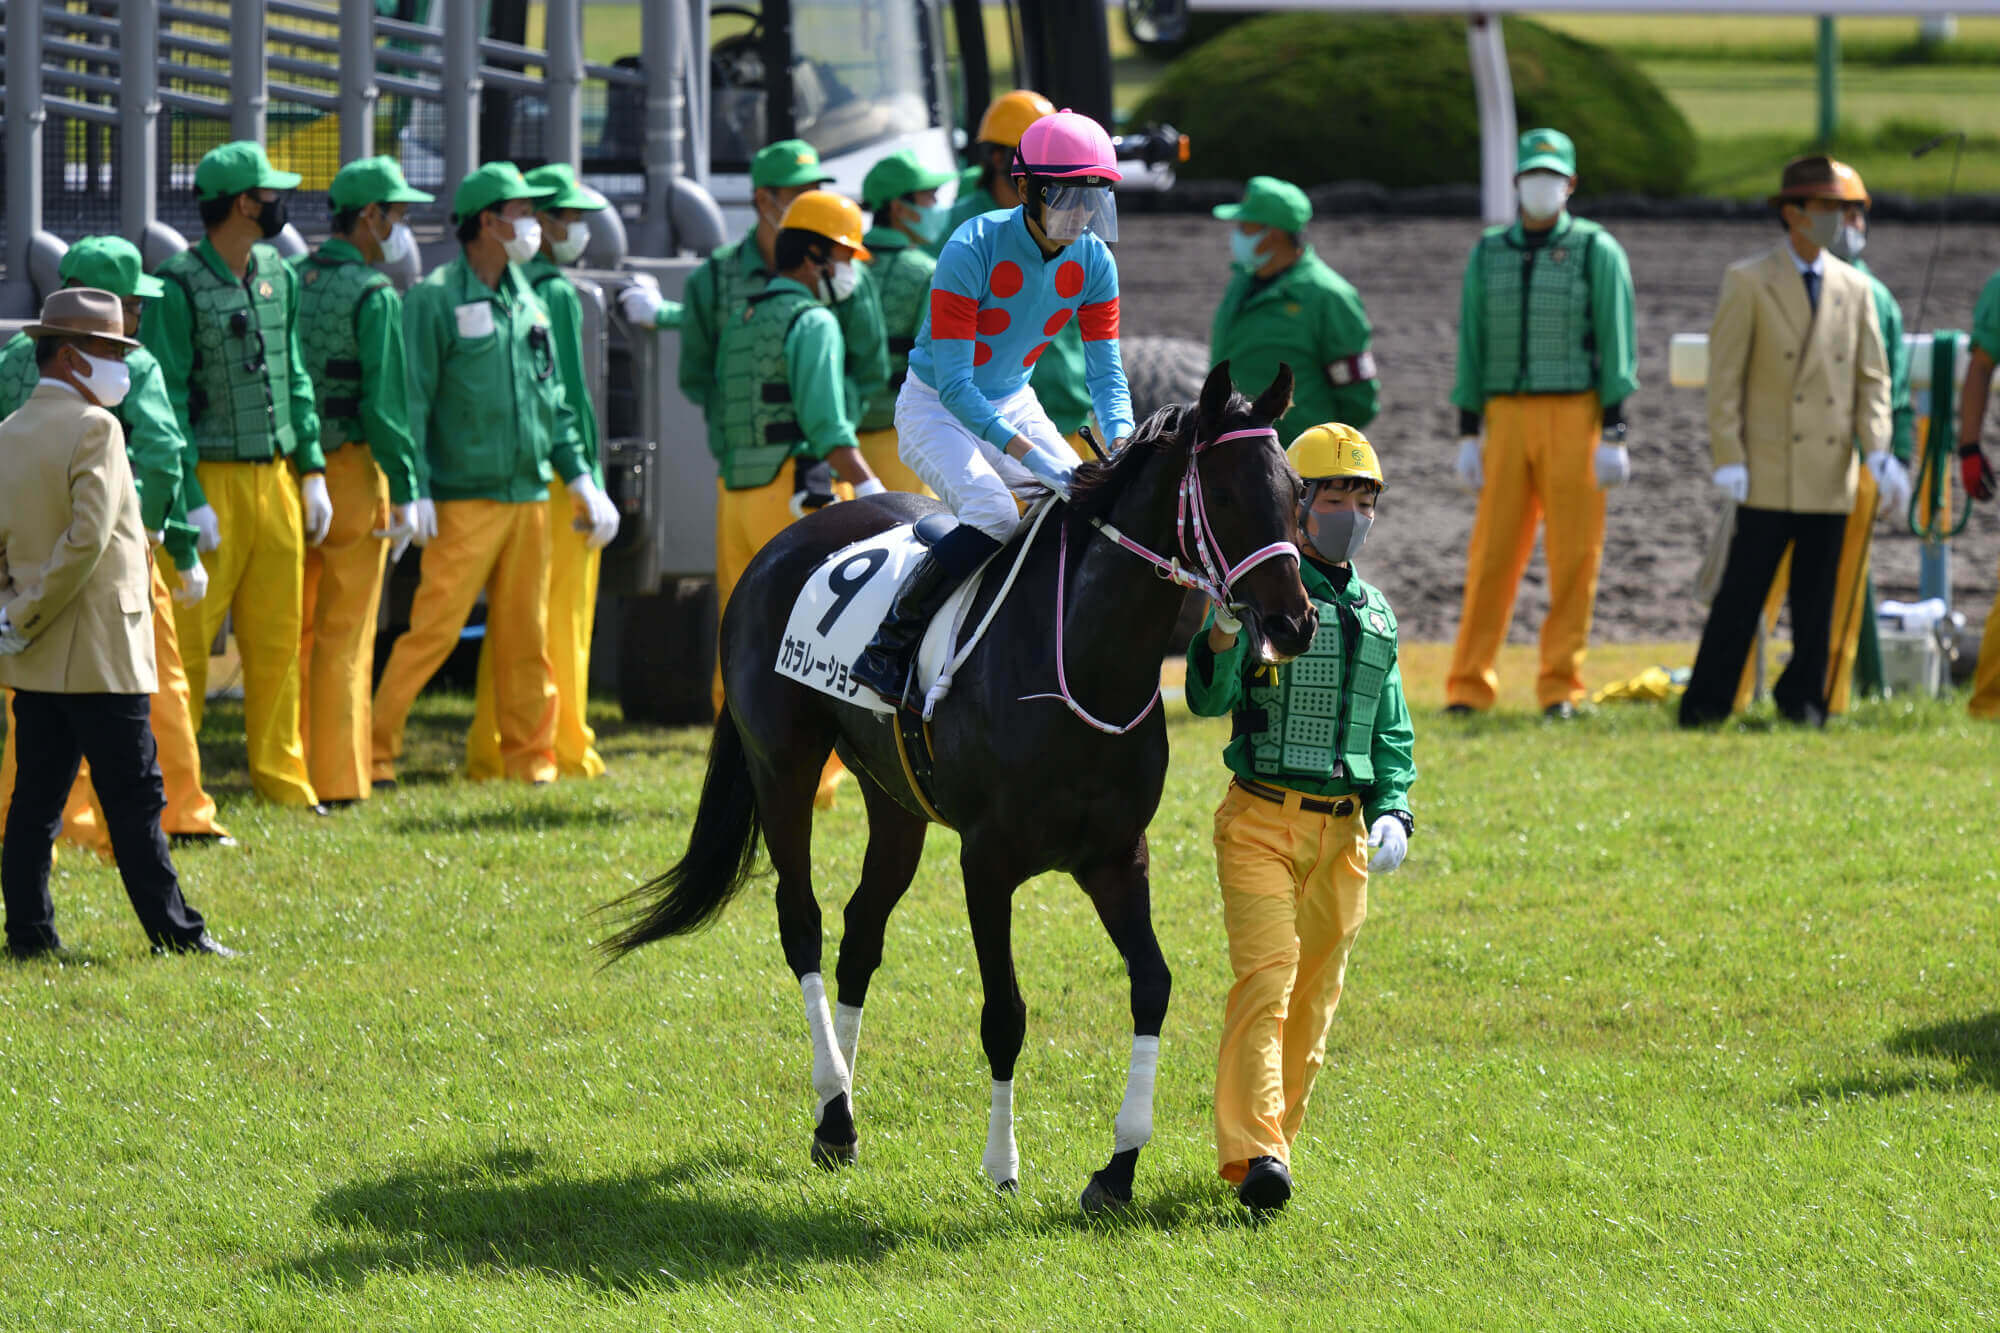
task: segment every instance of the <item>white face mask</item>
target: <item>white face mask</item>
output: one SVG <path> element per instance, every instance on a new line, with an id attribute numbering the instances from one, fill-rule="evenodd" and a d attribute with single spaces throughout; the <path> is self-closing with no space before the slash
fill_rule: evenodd
<path id="1" fill-rule="evenodd" d="M 537 254 L 541 245 L 541 230 L 538 222 L 532 216 L 513 220 L 514 236 L 502 244 L 509 261 L 517 263 L 525 263 Z"/>
<path id="2" fill-rule="evenodd" d="M 401 262 L 414 251 L 414 237 L 406 224 L 397 221 L 392 226 L 387 236 L 381 240 L 383 262 L 394 264 Z"/>
<path id="3" fill-rule="evenodd" d="M 858 284 L 858 273 L 850 261 L 838 261 L 833 264 L 830 285 L 832 302 L 844 301 L 852 296 Z"/>
<path id="4" fill-rule="evenodd" d="M 114 407 L 125 399 L 130 389 L 130 370 L 124 361 L 93 356 L 78 349 L 81 357 L 88 367 L 88 374 L 76 377 L 80 387 L 84 388 L 99 405 L 108 408 Z"/>
<path id="5" fill-rule="evenodd" d="M 1544 220 L 1556 217 L 1562 211 L 1570 192 L 1568 181 L 1551 173 L 1537 172 L 1523 176 L 1517 183 L 1518 200 L 1523 215 L 1536 220 Z"/>
<path id="6" fill-rule="evenodd" d="M 1866 244 L 1866 233 L 1859 227 L 1849 225 L 1842 227 L 1838 235 L 1829 247 L 1835 255 L 1845 261 L 1852 261 L 1860 255 Z"/>
<path id="7" fill-rule="evenodd" d="M 569 224 L 564 238 L 560 240 L 551 240 L 550 245 L 553 256 L 558 264 L 568 265 L 577 261 L 587 247 L 590 237 L 587 223 L 580 220 Z"/>

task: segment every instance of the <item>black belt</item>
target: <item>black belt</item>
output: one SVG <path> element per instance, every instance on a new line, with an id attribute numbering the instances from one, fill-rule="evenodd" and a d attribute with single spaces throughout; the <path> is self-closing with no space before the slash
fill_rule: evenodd
<path id="1" fill-rule="evenodd" d="M 1351 797 L 1325 799 L 1308 797 L 1261 784 L 1238 776 L 1233 780 L 1245 791 L 1262 799 L 1283 805 L 1294 795 L 1299 795 L 1299 808 L 1308 812 L 1345 817 L 1355 813 L 1356 801 Z"/>

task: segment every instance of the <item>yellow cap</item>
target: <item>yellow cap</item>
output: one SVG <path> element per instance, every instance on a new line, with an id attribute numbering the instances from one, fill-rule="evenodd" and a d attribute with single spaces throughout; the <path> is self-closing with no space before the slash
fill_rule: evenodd
<path id="1" fill-rule="evenodd" d="M 1847 163 L 1834 159 L 1832 164 L 1837 190 L 1837 197 L 1844 202 L 1858 202 L 1865 207 L 1871 205 L 1871 199 L 1857 170 Z"/>
<path id="2" fill-rule="evenodd" d="M 1353 427 L 1339 423 L 1326 423 L 1311 427 L 1297 437 L 1287 449 L 1287 459 L 1303 480 L 1314 481 L 1350 478 L 1361 478 L 1387 488 L 1376 452 L 1364 435 Z"/>
<path id="3" fill-rule="evenodd" d="M 1047 98 L 1033 91 L 1023 89 L 1010 92 L 995 100 L 983 115 L 975 135 L 976 141 L 1017 148 L 1027 128 L 1036 121 L 1055 112 L 1056 108 Z"/>
<path id="4" fill-rule="evenodd" d="M 862 245 L 863 219 L 859 205 L 844 196 L 825 190 L 811 190 L 797 196 L 786 210 L 780 222 L 780 229 L 795 229 L 813 232 L 855 251 L 855 257 L 865 262 L 871 259 L 871 253 Z"/>

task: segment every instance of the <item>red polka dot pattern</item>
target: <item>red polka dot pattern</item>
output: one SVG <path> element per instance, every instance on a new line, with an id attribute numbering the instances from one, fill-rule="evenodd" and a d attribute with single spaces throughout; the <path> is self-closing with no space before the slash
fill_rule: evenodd
<path id="1" fill-rule="evenodd" d="M 1051 344 L 1045 341 L 1032 349 L 1024 356 L 1022 364 L 1026 367 L 1031 367 L 1035 365 L 1039 358 Z"/>
<path id="2" fill-rule="evenodd" d="M 1064 328 L 1072 317 L 1073 311 L 1067 308 L 1058 311 L 1048 319 L 1044 326 L 1043 332 L 1047 336 L 1052 338 Z"/>
<path id="3" fill-rule="evenodd" d="M 1002 261 L 994 266 L 989 277 L 989 287 L 994 295 L 1003 299 L 1011 298 L 1021 290 L 1024 280 L 1021 268 L 1012 261 Z M 1078 274 L 1076 290 L 1081 291 L 1082 273 L 1080 266 L 1076 266 Z"/>
<path id="4" fill-rule="evenodd" d="M 1072 299 L 1079 295 L 1083 289 L 1085 278 L 1084 270 L 1081 264 L 1074 260 L 1067 260 L 1060 265 L 1055 276 L 1054 285 L 1058 294 L 1066 299 Z"/>
<path id="5" fill-rule="evenodd" d="M 978 314 L 976 326 L 979 334 L 991 336 L 1003 333 L 1010 327 L 1011 319 L 1006 310 L 995 307 L 982 309 Z"/>
<path id="6" fill-rule="evenodd" d="M 983 366 L 990 360 L 993 354 L 993 350 L 990 344 L 981 341 L 974 344 L 973 359 L 975 366 Z"/>

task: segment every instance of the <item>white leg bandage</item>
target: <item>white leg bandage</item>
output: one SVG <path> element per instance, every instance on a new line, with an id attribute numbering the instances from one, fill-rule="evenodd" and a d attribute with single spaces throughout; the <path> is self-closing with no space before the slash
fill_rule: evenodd
<path id="1" fill-rule="evenodd" d="M 1114 1151 L 1119 1152 L 1142 1147 L 1149 1141 L 1152 1133 L 1155 1077 L 1159 1053 L 1159 1036 L 1134 1036 L 1124 1099 L 1114 1123 Z"/>
<path id="2" fill-rule="evenodd" d="M 862 1016 L 862 1008 L 836 1002 L 833 1012 L 833 1030 L 838 1049 L 846 1069 L 850 1087 L 854 1076 Z"/>
<path id="3" fill-rule="evenodd" d="M 996 1080 L 992 1084 L 992 1099 L 986 1148 L 983 1158 L 983 1167 L 990 1181 L 997 1187 L 1011 1181 L 1018 1181 L 1018 1156 L 1013 1130 L 1013 1082 Z"/>
<path id="4" fill-rule="evenodd" d="M 813 1047 L 812 1079 L 821 1111 L 837 1097 L 850 1090 L 851 1083 L 847 1067 L 836 1044 L 832 1019 L 829 1013 L 821 973 L 814 972 L 800 978 L 809 1032 Z"/>

